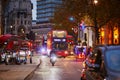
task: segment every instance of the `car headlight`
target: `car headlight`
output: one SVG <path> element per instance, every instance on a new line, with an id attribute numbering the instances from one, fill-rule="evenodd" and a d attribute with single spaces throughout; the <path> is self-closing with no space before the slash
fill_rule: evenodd
<path id="1" fill-rule="evenodd" d="M 28 51 L 29 56 L 31 53 L 31 51 Z"/>
<path id="2" fill-rule="evenodd" d="M 71 53 L 72 54 L 74 54 L 73 50 Z"/>
<path id="3" fill-rule="evenodd" d="M 45 52 L 45 48 L 41 48 L 41 52 Z"/>
<path id="4" fill-rule="evenodd" d="M 26 53 L 24 51 L 20 51 L 21 56 L 22 55 Z"/>

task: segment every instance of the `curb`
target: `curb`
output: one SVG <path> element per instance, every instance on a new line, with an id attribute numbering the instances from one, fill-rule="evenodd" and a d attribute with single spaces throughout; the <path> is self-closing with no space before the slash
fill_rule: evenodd
<path id="1" fill-rule="evenodd" d="M 42 62 L 41 58 L 40 61 L 40 62 L 34 70 L 26 76 L 24 80 L 30 80 L 36 70 L 40 65 Z"/>

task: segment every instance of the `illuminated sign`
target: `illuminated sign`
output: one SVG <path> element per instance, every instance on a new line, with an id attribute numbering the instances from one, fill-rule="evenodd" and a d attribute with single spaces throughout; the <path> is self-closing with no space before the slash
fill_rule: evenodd
<path id="1" fill-rule="evenodd" d="M 54 41 L 58 41 L 57 42 L 61 41 L 61 39 L 54 39 Z"/>
<path id="2" fill-rule="evenodd" d="M 67 40 L 65 39 L 53 39 L 53 41 L 58 42 L 65 42 Z"/>
<path id="3" fill-rule="evenodd" d="M 62 38 L 67 36 L 67 35 L 66 31 L 53 31 L 53 37 Z"/>

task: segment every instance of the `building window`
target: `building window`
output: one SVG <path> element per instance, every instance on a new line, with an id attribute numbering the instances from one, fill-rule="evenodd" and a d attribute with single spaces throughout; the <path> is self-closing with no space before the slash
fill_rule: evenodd
<path id="1" fill-rule="evenodd" d="M 20 18 L 20 15 L 18 11 L 17 16 L 17 18 Z"/>
<path id="2" fill-rule="evenodd" d="M 29 26 L 30 25 L 30 21 L 28 21 Z"/>
<path id="3" fill-rule="evenodd" d="M 25 26 L 26 24 L 26 19 L 24 22 Z"/>
<path id="4" fill-rule="evenodd" d="M 27 18 L 27 14 L 25 12 L 24 17 L 25 18 Z"/>
<path id="5" fill-rule="evenodd" d="M 15 24 L 15 20 L 13 20 L 13 24 Z"/>
<path id="6" fill-rule="evenodd" d="M 23 21 L 21 21 L 21 24 L 23 24 Z"/>
<path id="7" fill-rule="evenodd" d="M 19 20 L 17 20 L 17 24 L 19 25 Z"/>

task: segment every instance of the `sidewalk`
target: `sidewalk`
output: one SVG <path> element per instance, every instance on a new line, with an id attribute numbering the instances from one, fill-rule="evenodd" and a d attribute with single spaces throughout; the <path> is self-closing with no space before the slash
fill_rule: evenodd
<path id="1" fill-rule="evenodd" d="M 39 68 L 40 62 L 41 64 L 40 57 L 40 56 L 36 54 L 35 54 L 32 59 L 33 61 L 33 62 L 31 65 L 28 59 L 28 61 L 27 64 L 23 64 L 23 63 L 20 65 L 9 65 L 1 64 L 0 67 L 0 80 L 29 80 L 29 76 L 30 77 L 33 72 L 34 74 L 34 70 L 35 71 L 38 66 Z"/>

